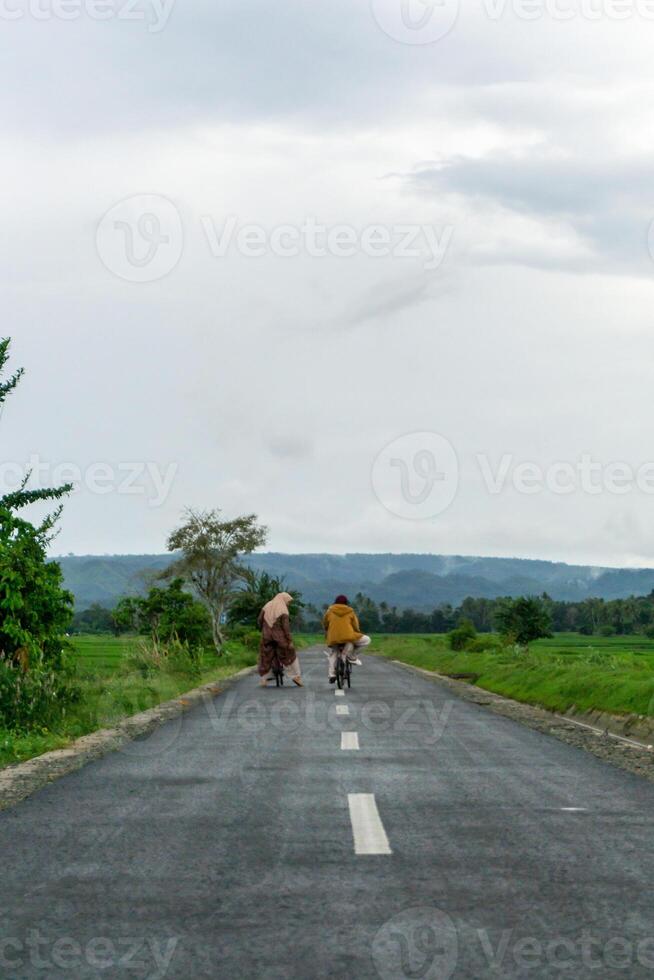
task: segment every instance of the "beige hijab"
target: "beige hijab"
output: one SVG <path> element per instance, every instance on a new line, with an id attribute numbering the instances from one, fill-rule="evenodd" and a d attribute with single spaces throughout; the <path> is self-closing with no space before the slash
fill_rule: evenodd
<path id="1" fill-rule="evenodd" d="M 288 604 L 293 601 L 293 597 L 287 592 L 277 594 L 277 595 L 263 607 L 263 613 L 265 621 L 271 628 L 282 615 L 288 615 Z"/>

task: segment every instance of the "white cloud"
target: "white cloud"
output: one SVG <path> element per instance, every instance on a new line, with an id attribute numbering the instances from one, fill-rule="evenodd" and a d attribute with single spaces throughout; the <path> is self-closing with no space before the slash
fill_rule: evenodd
<path id="1" fill-rule="evenodd" d="M 654 268 L 647 249 L 647 229 L 654 213 L 648 190 L 652 140 L 648 126 L 654 88 L 649 24 L 492 21 L 479 9 L 465 8 L 449 37 L 420 49 L 396 43 L 377 28 L 366 2 L 307 5 L 290 0 L 280 4 L 177 4 L 164 31 L 153 36 L 139 23 L 16 23 L 3 26 L 12 43 L 0 96 L 7 121 L 0 160 L 3 200 L 5 328 L 15 339 L 15 360 L 30 371 L 1 421 L 6 459 L 26 459 L 32 451 L 55 461 L 155 461 L 178 466 L 171 493 L 158 509 L 134 494 L 78 495 L 67 505 L 57 551 L 158 551 L 184 505 L 222 506 L 227 513 L 256 511 L 271 528 L 271 546 L 279 550 L 407 550 L 529 555 L 614 564 L 654 560 L 646 534 L 649 497 L 488 497 L 471 467 L 477 453 L 539 461 L 576 459 L 581 453 L 637 464 L 651 456 L 647 412 L 653 377 L 648 356 Z M 205 215 L 220 229 L 230 214 L 269 233 L 280 225 L 300 226 L 309 219 L 358 230 L 412 224 L 454 229 L 444 262 L 430 273 L 419 258 L 352 256 L 212 256 L 201 221 Z M 404 521 L 384 511 L 370 488 L 371 463 L 383 446 L 404 433 L 434 430 L 454 444 L 463 468 L 460 492 L 449 510 L 431 523 Z M 95 248 L 96 223 L 113 204 L 135 194 L 162 194 L 176 205 L 185 231 L 182 257 L 168 277 L 149 283 L 122 282 L 101 263 Z"/>

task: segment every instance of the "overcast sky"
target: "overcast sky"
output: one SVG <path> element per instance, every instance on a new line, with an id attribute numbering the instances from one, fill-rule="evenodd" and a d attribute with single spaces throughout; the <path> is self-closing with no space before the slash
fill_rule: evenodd
<path id="1" fill-rule="evenodd" d="M 13 364 L 26 366 L 27 376 L 1 416 L 5 486 L 31 461 L 41 467 L 36 483 L 61 476 L 66 463 L 80 488 L 66 505 L 54 553 L 159 552 L 185 506 L 222 507 L 227 516 L 254 511 L 270 527 L 269 548 L 282 551 L 408 551 L 537 557 L 611 565 L 654 565 L 654 441 L 652 434 L 654 266 L 649 249 L 654 138 L 654 6 L 641 0 L 552 0 L 531 20 L 516 0 L 429 6 L 421 0 L 247 0 L 184 0 L 128 5 L 126 0 L 3 0 L 0 16 L 3 128 L 1 138 L 3 333 L 13 336 Z"/>

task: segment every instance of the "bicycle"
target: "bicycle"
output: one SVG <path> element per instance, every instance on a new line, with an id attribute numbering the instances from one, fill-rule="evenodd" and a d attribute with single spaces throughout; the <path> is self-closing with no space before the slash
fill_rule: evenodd
<path id="1" fill-rule="evenodd" d="M 345 653 L 346 644 L 339 644 L 333 648 L 337 652 L 336 669 L 336 681 L 338 689 L 344 689 L 346 685 L 349 689 L 351 686 L 351 680 L 352 666 L 350 661 Z"/>
<path id="2" fill-rule="evenodd" d="M 284 686 L 284 667 L 279 658 L 277 653 L 275 653 L 272 660 L 271 669 L 276 682 L 276 687 Z"/>

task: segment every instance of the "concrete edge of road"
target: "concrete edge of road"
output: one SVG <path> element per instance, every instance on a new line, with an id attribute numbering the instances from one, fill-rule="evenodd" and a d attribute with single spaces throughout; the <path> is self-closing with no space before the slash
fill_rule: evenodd
<path id="1" fill-rule="evenodd" d="M 626 736 L 622 733 L 626 722 L 618 717 L 600 713 L 559 715 L 544 708 L 507 698 L 465 681 L 392 659 L 393 664 L 417 674 L 447 688 L 458 697 L 525 725 L 542 733 L 555 736 L 560 740 L 590 752 L 602 760 L 654 781 L 654 752 L 651 745 Z M 609 727 L 612 721 L 620 730 L 616 732 Z M 633 716 L 632 723 L 639 721 L 638 716 Z"/>
<path id="2" fill-rule="evenodd" d="M 64 748 L 51 751 L 22 762 L 0 769 L 0 811 L 15 805 L 46 785 L 120 748 L 125 744 L 141 736 L 149 734 L 159 726 L 183 714 L 209 698 L 213 698 L 224 692 L 234 681 L 255 671 L 255 666 L 246 668 L 219 680 L 209 682 L 145 711 L 127 717 L 111 728 L 101 729 L 76 739 Z"/>

